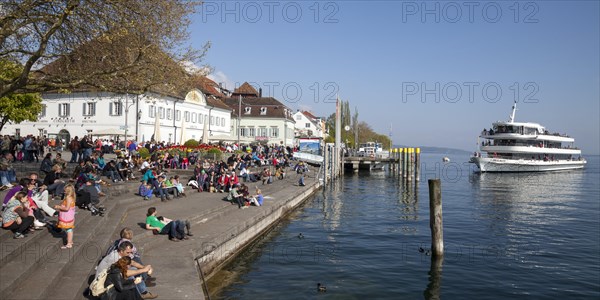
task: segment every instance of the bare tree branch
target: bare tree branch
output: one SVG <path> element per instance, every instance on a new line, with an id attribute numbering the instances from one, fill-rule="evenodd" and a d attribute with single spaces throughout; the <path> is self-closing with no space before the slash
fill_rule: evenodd
<path id="1" fill-rule="evenodd" d="M 13 93 L 40 92 L 55 89 L 75 89 L 92 87 L 117 91 L 124 90 L 143 90 L 169 85 L 171 92 L 176 92 L 189 76 L 182 71 L 181 62 L 200 63 L 210 44 L 198 50 L 186 46 L 188 37 L 187 27 L 190 22 L 189 16 L 194 12 L 198 2 L 192 1 L 157 0 L 71 0 L 55 1 L 33 0 L 4 0 L 0 6 L 0 60 L 12 61 L 22 66 L 22 72 L 13 78 L 3 78 L 0 82 L 0 97 Z"/>

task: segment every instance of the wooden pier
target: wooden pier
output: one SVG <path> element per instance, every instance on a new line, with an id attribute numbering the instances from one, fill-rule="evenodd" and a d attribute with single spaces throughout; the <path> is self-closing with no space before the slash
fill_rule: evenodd
<path id="1" fill-rule="evenodd" d="M 351 156 L 347 157 L 344 157 L 343 164 L 344 162 L 344 168 L 346 171 L 351 170 L 354 172 L 358 172 L 360 170 L 370 170 L 374 167 L 382 165 L 396 163 L 397 159 L 393 158 L 367 157 L 362 157 Z"/>
<path id="2" fill-rule="evenodd" d="M 360 157 L 352 156 L 344 157 L 343 160 L 344 171 L 352 170 L 353 172 L 357 172 L 360 170 L 371 170 L 388 165 L 391 171 L 398 174 L 400 178 L 409 181 L 413 180 L 418 181 L 420 180 L 420 148 L 395 148 L 390 151 L 390 156 L 385 158 L 376 156 L 372 157 Z"/>

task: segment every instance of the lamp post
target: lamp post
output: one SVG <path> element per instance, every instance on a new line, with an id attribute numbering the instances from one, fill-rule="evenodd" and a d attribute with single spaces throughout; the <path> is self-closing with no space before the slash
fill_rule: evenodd
<path id="1" fill-rule="evenodd" d="M 240 146 L 240 134 L 241 110 L 241 105 L 242 97 L 243 96 L 239 95 L 238 110 L 237 127 L 237 141 L 238 149 Z"/>
<path id="2" fill-rule="evenodd" d="M 173 125 L 174 129 L 173 140 L 174 145 L 175 143 L 177 134 L 176 117 L 176 103 L 179 101 L 176 99 L 174 99 L 173 104 Z"/>
<path id="3" fill-rule="evenodd" d="M 125 126 L 124 131 L 125 135 L 124 139 L 126 145 L 128 130 L 128 118 L 129 110 L 131 106 L 137 103 L 137 99 L 138 95 L 136 95 L 136 98 L 132 100 L 132 104 L 128 104 L 128 100 L 129 96 L 130 95 L 126 94 L 125 103 Z M 136 111 L 137 113 L 137 108 Z"/>

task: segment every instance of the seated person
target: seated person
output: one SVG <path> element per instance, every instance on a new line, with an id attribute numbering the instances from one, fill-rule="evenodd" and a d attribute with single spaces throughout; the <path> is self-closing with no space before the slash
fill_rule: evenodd
<path id="1" fill-rule="evenodd" d="M 53 164 L 52 159 L 52 153 L 47 153 L 41 163 L 40 170 L 44 175 L 46 175 L 51 172 L 52 172 L 52 168 Z"/>
<path id="2" fill-rule="evenodd" d="M 146 230 L 152 230 L 156 234 L 168 234 L 169 240 L 173 241 L 177 241 L 187 239 L 189 238 L 186 236 L 192 236 L 190 229 L 190 222 L 186 220 L 185 221 L 177 220 L 172 220 L 161 216 L 157 217 L 157 211 L 155 207 L 150 207 L 147 212 L 146 225 Z M 184 228 L 188 230 L 186 234 Z"/>
<path id="3" fill-rule="evenodd" d="M 173 194 L 175 198 L 180 198 L 179 191 L 176 186 L 175 186 L 171 180 L 173 177 L 168 178 L 164 177 L 164 186 L 166 189 L 168 194 Z"/>
<path id="4" fill-rule="evenodd" d="M 113 299 L 124 299 L 139 300 L 143 299 L 136 290 L 136 286 L 142 283 L 143 278 L 137 277 L 134 279 L 127 277 L 127 271 L 131 266 L 132 259 L 128 256 L 123 256 L 116 262 L 110 266 L 107 272 L 107 276 L 104 283 L 105 287 L 112 285 L 114 286 L 104 294 L 103 293 L 102 298 Z"/>
<path id="5" fill-rule="evenodd" d="M 176 188 L 178 193 L 182 196 L 186 197 L 186 195 L 184 191 L 184 187 L 181 183 L 179 179 L 179 175 L 174 175 L 176 176 L 172 177 L 169 179 L 172 185 Z"/>
<path id="6" fill-rule="evenodd" d="M 66 169 L 67 165 L 67 161 L 66 161 L 62 158 L 62 154 L 60 153 L 56 153 L 56 158 L 52 160 L 52 165 L 56 165 L 56 164 L 60 165 L 63 170 Z"/>
<path id="7" fill-rule="evenodd" d="M 103 170 L 103 174 L 108 177 L 108 178 L 114 182 L 123 181 L 123 178 L 122 178 L 114 160 L 110 160 L 105 166 Z"/>
<path id="8" fill-rule="evenodd" d="M 280 166 L 277 166 L 275 174 L 275 177 L 281 180 L 284 179 L 285 175 L 285 171 L 284 167 Z"/>
<path id="9" fill-rule="evenodd" d="M 64 195 L 64 188 L 66 183 L 61 179 L 62 168 L 58 165 L 54 165 L 51 172 L 47 174 L 44 179 L 43 183 L 47 188 L 48 192 L 53 194 L 55 198 L 61 199 Z"/>
<path id="10" fill-rule="evenodd" d="M 229 180 L 227 181 L 228 185 L 228 189 L 231 189 L 232 187 L 240 184 L 239 182 L 239 178 L 234 171 L 230 171 L 229 174 Z"/>
<path id="11" fill-rule="evenodd" d="M 96 268 L 96 273 L 95 278 L 97 278 L 99 274 L 105 270 L 109 269 L 113 264 L 123 257 L 129 257 L 130 254 L 133 253 L 133 244 L 128 241 L 123 241 L 118 247 L 103 258 Z M 152 273 L 153 268 L 149 265 L 142 265 L 132 260 L 131 263 L 132 268 L 127 268 L 125 276 L 129 278 L 132 277 L 140 277 L 144 273 Z M 146 284 L 142 280 L 136 287 L 138 291 L 142 296 L 144 298 L 152 299 L 156 297 L 147 291 Z"/>
<path id="12" fill-rule="evenodd" d="M 91 211 L 93 215 L 98 215 L 103 216 L 104 212 L 104 208 L 99 205 L 99 194 L 97 189 L 94 185 L 94 180 L 88 178 L 85 184 L 77 190 L 76 205 L 81 208 L 87 209 Z"/>
<path id="13" fill-rule="evenodd" d="M 245 208 L 243 197 L 243 195 L 238 192 L 239 187 L 235 186 L 232 188 L 231 188 L 227 197 L 227 200 L 231 202 L 233 204 L 238 204 L 238 208 Z"/>
<path id="14" fill-rule="evenodd" d="M 135 246 L 132 241 L 133 235 L 134 234 L 132 229 L 128 227 L 124 227 L 120 232 L 120 238 L 119 238 L 113 242 L 113 243 L 106 252 L 105 256 L 110 254 L 110 253 L 118 248 L 123 242 L 127 241 L 131 243 L 132 243 L 133 247 L 132 246 L 132 251 L 129 255 L 130 258 L 136 262 L 143 265 L 140 254 Z M 146 279 L 145 277 L 144 280 Z"/>
<path id="15" fill-rule="evenodd" d="M 86 183 L 90 179 L 92 180 L 93 186 L 97 189 L 99 197 L 100 196 L 101 197 L 105 196 L 105 193 L 102 192 L 100 185 L 110 185 L 101 179 L 101 178 L 97 173 L 96 169 L 91 169 L 86 175 Z"/>
<path id="16" fill-rule="evenodd" d="M 151 199 L 154 192 L 152 185 L 143 181 L 142 182 L 139 188 L 139 195 L 143 197 L 144 200 L 149 200 Z"/>
<path id="17" fill-rule="evenodd" d="M 207 179 L 205 183 L 206 184 L 208 185 L 208 190 L 210 193 L 214 193 L 216 192 L 216 188 L 215 188 L 218 177 L 213 169 L 209 174 Z"/>
<path id="18" fill-rule="evenodd" d="M 31 197 L 37 206 L 42 210 L 49 216 L 58 216 L 58 212 L 51 207 L 50 207 L 48 203 L 49 197 L 48 190 L 47 192 L 46 187 L 38 178 L 38 173 L 31 173 L 29 177 L 30 182 L 28 186 L 28 197 Z"/>
<path id="19" fill-rule="evenodd" d="M 159 176 L 157 182 L 158 188 L 155 188 L 155 192 L 160 196 L 162 202 L 173 199 L 169 195 L 169 190 L 166 185 L 165 182 L 165 177 L 163 176 Z"/>
<path id="20" fill-rule="evenodd" d="M 215 187 L 218 192 L 222 193 L 226 188 L 227 175 L 224 173 L 222 173 L 217 179 L 216 185 Z"/>
<path id="21" fill-rule="evenodd" d="M 2 214 L 2 227 L 6 229 L 11 230 L 14 234 L 13 238 L 16 239 L 24 238 L 29 231 L 34 221 L 34 217 L 29 215 L 29 210 L 25 207 L 28 200 L 25 192 L 17 192 L 8 202 Z"/>
<path id="22" fill-rule="evenodd" d="M 256 194 L 252 197 L 250 199 L 250 203 L 251 203 L 256 206 L 262 206 L 264 199 L 262 192 L 257 186 L 256 189 Z"/>
<path id="23" fill-rule="evenodd" d="M 272 175 L 270 170 L 268 169 L 270 168 L 265 167 L 261 175 L 262 184 L 264 185 L 265 183 L 270 184 L 272 183 Z"/>
<path id="24" fill-rule="evenodd" d="M 133 168 L 129 162 L 128 158 L 124 158 L 118 162 L 116 166 L 119 173 L 122 179 L 127 180 L 131 179 L 135 179 L 134 175 L 133 174 Z"/>

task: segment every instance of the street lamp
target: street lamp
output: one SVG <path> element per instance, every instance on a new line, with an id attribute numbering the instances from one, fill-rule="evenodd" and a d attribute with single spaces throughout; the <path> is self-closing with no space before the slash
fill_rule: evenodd
<path id="1" fill-rule="evenodd" d="M 172 114 L 173 120 L 174 133 L 173 136 L 173 143 L 175 144 L 177 134 L 176 117 L 176 104 L 179 100 L 178 99 L 174 99 L 173 104 L 173 116 Z"/>
<path id="2" fill-rule="evenodd" d="M 237 127 L 237 145 L 239 150 L 240 144 L 240 134 L 241 110 L 241 105 L 242 97 L 243 96 L 239 95 L 238 110 Z"/>
<path id="3" fill-rule="evenodd" d="M 132 104 L 128 104 L 128 100 L 129 96 L 130 95 L 126 94 L 125 101 L 125 126 L 124 130 L 125 134 L 124 140 L 125 138 L 125 145 L 127 140 L 128 134 L 128 118 L 129 110 L 131 106 L 137 103 L 137 99 L 138 95 L 136 95 L 136 98 L 132 100 Z M 137 113 L 137 108 L 136 111 Z M 136 138 L 137 140 L 137 135 Z"/>

